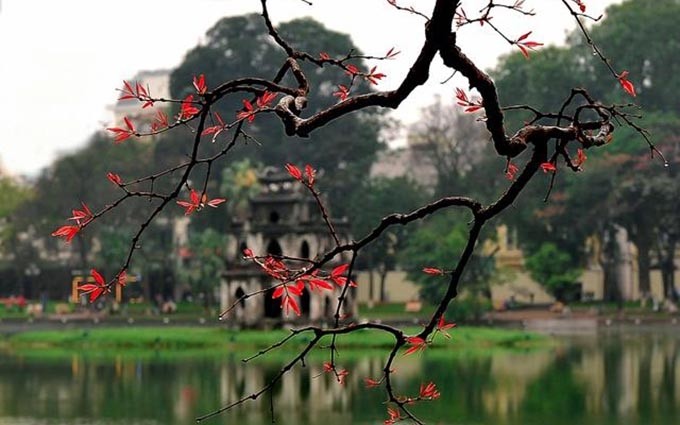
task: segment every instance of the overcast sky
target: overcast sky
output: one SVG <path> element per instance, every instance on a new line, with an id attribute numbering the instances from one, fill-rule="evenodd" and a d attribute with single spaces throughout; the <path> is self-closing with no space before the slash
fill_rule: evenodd
<path id="1" fill-rule="evenodd" d="M 260 11 L 258 0 L 0 0 L 0 80 L 4 89 L 0 101 L 0 160 L 6 169 L 15 174 L 35 174 L 62 153 L 77 149 L 110 118 L 107 106 L 115 103 L 123 79 L 129 79 L 139 71 L 174 67 L 180 63 L 186 51 L 198 43 L 206 31 L 221 17 Z M 403 77 L 423 41 L 422 18 L 393 10 L 385 0 L 314 0 L 311 7 L 298 0 L 271 0 L 271 15 L 277 23 L 301 16 L 312 16 L 334 30 L 350 33 L 355 43 L 366 52 L 381 55 L 393 46 L 402 51 L 397 60 L 380 63 L 378 68 L 387 74 L 387 79 L 379 85 L 381 89 L 392 89 Z M 493 21 L 512 38 L 533 29 L 531 39 L 547 43 L 561 43 L 574 24 L 564 10 L 561 0 L 526 0 L 525 9 L 535 8 L 538 16 L 529 18 L 506 13 L 497 14 Z M 458 40 L 465 52 L 485 68 L 493 67 L 498 56 L 512 48 L 490 30 L 475 26 L 460 32 Z M 437 83 L 449 77 L 448 70 L 438 65 L 432 69 L 432 79 L 428 86 L 417 90 L 394 116 L 408 123 L 417 119 L 419 109 L 432 101 L 438 92 L 444 100 L 453 99 L 454 87 L 464 85 L 461 80 L 454 80 L 445 85 Z M 609 5 L 622 0 L 587 0 L 589 12 L 597 16 Z M 427 13 L 432 8 L 433 0 L 398 0 L 399 4 L 412 5 Z M 467 0 L 469 15 L 487 0 Z"/>

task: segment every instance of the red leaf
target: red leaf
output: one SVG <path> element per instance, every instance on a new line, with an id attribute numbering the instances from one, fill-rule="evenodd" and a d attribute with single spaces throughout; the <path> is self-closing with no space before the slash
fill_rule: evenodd
<path id="1" fill-rule="evenodd" d="M 107 175 L 107 179 L 114 184 L 119 186 L 122 185 L 122 181 L 121 177 L 117 174 L 110 172 L 108 172 Z"/>
<path id="2" fill-rule="evenodd" d="M 380 381 L 377 381 L 371 378 L 366 377 L 364 380 L 366 388 L 374 388 L 380 385 Z"/>
<path id="3" fill-rule="evenodd" d="M 619 82 L 624 90 L 625 91 L 632 97 L 636 97 L 636 91 L 634 86 L 627 78 L 627 77 L 629 73 L 628 71 L 623 71 L 618 77 Z"/>
<path id="4" fill-rule="evenodd" d="M 333 286 L 329 283 L 326 281 L 318 279 L 311 279 L 307 282 L 309 282 L 311 288 L 313 289 L 320 288 L 328 290 L 332 290 Z"/>
<path id="5" fill-rule="evenodd" d="M 198 93 L 199 94 L 203 94 L 207 91 L 207 87 L 205 82 L 205 78 L 204 74 L 200 74 L 198 77 L 194 76 L 193 79 L 193 85 Z"/>
<path id="6" fill-rule="evenodd" d="M 575 162 L 576 167 L 580 167 L 586 161 L 587 157 L 585 154 L 584 150 L 580 148 L 578 148 L 577 151 L 577 158 Z"/>
<path id="7" fill-rule="evenodd" d="M 139 98 L 144 97 L 148 97 L 148 94 L 144 87 L 138 82 L 136 82 L 136 87 L 137 97 Z"/>
<path id="8" fill-rule="evenodd" d="M 421 350 L 424 350 L 426 346 L 426 342 L 423 338 L 415 336 L 417 337 L 410 337 L 406 338 L 406 342 L 412 346 L 404 352 L 404 356 L 409 355 Z"/>
<path id="9" fill-rule="evenodd" d="M 71 241 L 79 231 L 81 228 L 80 226 L 70 225 L 66 225 L 61 227 L 54 231 L 51 235 L 57 237 L 63 237 L 67 242 L 71 242 Z"/>
<path id="10" fill-rule="evenodd" d="M 256 103 L 259 109 L 263 108 L 268 107 L 271 102 L 276 98 L 278 94 L 273 92 L 265 91 L 261 96 L 256 99 Z"/>
<path id="11" fill-rule="evenodd" d="M 285 285 L 283 285 L 278 287 L 273 291 L 272 295 L 272 299 L 275 299 L 281 297 L 283 294 L 285 289 Z"/>
<path id="12" fill-rule="evenodd" d="M 243 250 L 243 254 L 245 258 L 253 258 L 254 256 L 254 254 L 252 250 L 248 248 L 246 248 Z"/>
<path id="13" fill-rule="evenodd" d="M 430 275 L 436 275 L 440 276 L 444 274 L 444 271 L 438 268 L 428 267 L 422 269 L 423 272 Z"/>
<path id="14" fill-rule="evenodd" d="M 101 288 L 101 287 L 94 290 L 89 293 L 90 294 L 89 298 L 89 302 L 92 303 L 104 292 L 104 288 Z"/>
<path id="15" fill-rule="evenodd" d="M 114 141 L 116 144 L 121 142 L 127 139 L 134 134 L 129 131 L 129 130 L 118 127 L 114 127 L 112 128 L 107 128 L 107 130 L 113 132 L 114 134 Z"/>
<path id="16" fill-rule="evenodd" d="M 346 272 L 349 267 L 349 264 L 343 264 L 334 268 L 331 273 L 331 277 L 338 277 L 342 275 Z"/>
<path id="17" fill-rule="evenodd" d="M 105 286 L 106 284 L 105 280 L 101 274 L 96 270 L 95 269 L 91 269 L 91 275 L 99 286 Z"/>
<path id="18" fill-rule="evenodd" d="M 288 292 L 294 295 L 299 296 L 302 294 L 302 290 L 304 289 L 304 285 L 305 284 L 300 281 L 297 282 L 302 283 L 302 287 L 298 284 L 294 285 L 286 285 Z"/>
<path id="19" fill-rule="evenodd" d="M 207 205 L 211 206 L 209 207 L 217 208 L 217 206 L 227 201 L 223 198 L 215 198 L 207 202 Z"/>
<path id="20" fill-rule="evenodd" d="M 77 287 L 77 289 L 85 292 L 89 292 L 98 288 L 99 286 L 96 285 L 91 283 L 87 283 Z"/>
<path id="21" fill-rule="evenodd" d="M 518 167 L 513 164 L 509 162 L 506 170 L 505 175 L 508 180 L 514 180 L 515 176 L 518 171 Z"/>
<path id="22" fill-rule="evenodd" d="M 305 174 L 307 178 L 307 182 L 310 187 L 314 185 L 315 179 L 316 171 L 311 165 L 307 164 L 305 167 Z"/>
<path id="23" fill-rule="evenodd" d="M 388 50 L 389 51 L 385 54 L 385 58 L 391 59 L 401 53 L 401 51 L 393 51 L 396 49 L 393 47 Z"/>
<path id="24" fill-rule="evenodd" d="M 286 298 L 288 306 L 294 311 L 297 316 L 301 316 L 301 312 L 298 304 L 296 300 L 292 297 L 289 296 Z M 286 312 L 288 313 L 288 308 Z"/>
<path id="25" fill-rule="evenodd" d="M 528 36 L 533 32 L 531 31 L 528 32 L 520 36 L 517 40 L 517 42 L 519 42 L 524 40 L 528 38 Z"/>
<path id="26" fill-rule="evenodd" d="M 193 104 L 193 95 L 190 94 L 185 97 L 181 104 L 180 115 L 180 119 L 189 119 L 191 118 L 200 112 L 200 109 Z"/>
<path id="27" fill-rule="evenodd" d="M 338 90 L 332 93 L 333 96 L 338 97 L 340 101 L 343 101 L 347 99 L 349 95 L 349 89 L 344 85 L 338 85 Z"/>
<path id="28" fill-rule="evenodd" d="M 545 162 L 540 165 L 540 166 L 544 173 L 552 172 L 556 172 L 557 169 L 555 165 L 551 162 Z"/>
<path id="29" fill-rule="evenodd" d="M 119 286 L 124 287 L 126 286 L 127 282 L 127 275 L 125 270 L 123 270 L 117 277 L 116 279 Z"/>
<path id="30" fill-rule="evenodd" d="M 421 384 L 419 394 L 420 398 L 432 399 L 432 400 L 436 399 L 440 397 L 440 392 L 436 389 L 436 385 L 432 382 L 427 383 L 429 384 Z"/>
<path id="31" fill-rule="evenodd" d="M 303 180 L 302 179 L 302 173 L 298 167 L 292 164 L 289 163 L 285 165 L 285 167 L 288 173 L 295 179 L 299 181 Z"/>
<path id="32" fill-rule="evenodd" d="M 354 65 L 350 64 L 346 66 L 346 74 L 352 77 L 359 73 L 359 69 Z"/>
<path id="33" fill-rule="evenodd" d="M 124 117 L 124 122 L 125 124 L 128 128 L 131 133 L 134 133 L 135 131 L 134 125 L 132 123 L 127 117 Z"/>

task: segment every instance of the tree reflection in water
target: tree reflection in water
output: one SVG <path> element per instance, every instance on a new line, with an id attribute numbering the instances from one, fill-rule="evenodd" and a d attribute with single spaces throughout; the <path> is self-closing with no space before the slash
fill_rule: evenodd
<path id="1" fill-rule="evenodd" d="M 542 424 L 563 425 L 640 424 L 676 424 L 680 413 L 680 337 L 669 334 L 651 334 L 639 333 L 570 338 L 557 348 L 525 352 L 493 350 L 485 353 L 464 353 L 446 350 L 430 350 L 419 357 L 399 358 L 394 383 L 404 394 L 415 395 L 421 382 L 434 380 L 443 395 L 439 400 L 418 406 L 413 410 L 430 423 L 445 424 Z M 276 373 L 281 364 L 274 359 L 266 359 L 243 366 L 237 357 L 173 356 L 161 354 L 136 360 L 131 354 L 99 359 L 76 354 L 47 359 L 7 354 L 0 355 L 0 425 L 52 425 L 82 423 L 93 425 L 117 424 L 136 425 L 193 423 L 193 418 L 259 389 Z M 277 423 L 338 425 L 380 423 L 384 418 L 383 394 L 380 389 L 365 389 L 364 377 L 379 377 L 383 358 L 345 351 L 341 365 L 352 371 L 343 387 L 322 371 L 322 358 L 311 358 L 307 368 L 299 368 L 286 375 L 274 393 Z M 265 398 L 216 419 L 213 423 L 270 424 L 269 401 Z"/>

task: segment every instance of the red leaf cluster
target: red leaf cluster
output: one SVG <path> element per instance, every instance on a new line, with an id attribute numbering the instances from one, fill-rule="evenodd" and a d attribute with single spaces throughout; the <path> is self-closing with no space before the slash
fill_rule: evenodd
<path id="1" fill-rule="evenodd" d="M 419 397 L 422 399 L 434 400 L 439 398 L 441 394 L 437 389 L 435 384 L 432 382 L 425 384 L 421 384 L 419 393 Z"/>
<path id="2" fill-rule="evenodd" d="M 443 313 L 439 320 L 436 329 L 437 331 L 442 333 L 447 339 L 451 338 L 450 334 L 446 331 L 448 330 L 456 327 L 456 323 L 446 323 L 445 320 Z"/>
<path id="3" fill-rule="evenodd" d="M 505 175 L 507 179 L 513 181 L 517 172 L 519 171 L 518 167 L 513 164 L 509 162 L 508 162 L 506 170 Z"/>
<path id="4" fill-rule="evenodd" d="M 183 119 L 187 120 L 195 116 L 200 112 L 199 108 L 195 106 L 192 94 L 188 94 L 184 99 L 181 104 L 180 112 L 179 115 L 179 119 Z"/>
<path id="5" fill-rule="evenodd" d="M 108 291 L 108 287 L 102 275 L 95 269 L 91 269 L 90 273 L 95 283 L 87 283 L 77 287 L 78 290 L 83 291 L 84 294 L 89 294 L 89 299 L 90 303 L 94 302 L 99 296 Z"/>
<path id="6" fill-rule="evenodd" d="M 411 346 L 404 352 L 404 356 L 412 354 L 416 352 L 425 350 L 427 346 L 427 341 L 421 337 L 415 336 L 406 338 L 407 344 Z"/>
<path id="7" fill-rule="evenodd" d="M 200 74 L 198 77 L 194 76 L 193 79 L 193 85 L 196 90 L 198 94 L 202 95 L 206 93 L 207 89 L 206 83 L 205 82 L 205 78 L 204 74 Z"/>
<path id="8" fill-rule="evenodd" d="M 127 139 L 132 136 L 137 134 L 133 124 L 128 117 L 123 117 L 125 127 L 110 127 L 106 129 L 114 133 L 114 141 L 116 144 L 121 142 Z"/>
<path id="9" fill-rule="evenodd" d="M 255 103 L 257 107 L 256 109 L 249 100 L 245 99 L 242 101 L 244 106 L 242 110 L 237 113 L 237 119 L 240 120 L 246 119 L 250 124 L 254 121 L 256 113 L 265 108 L 269 107 L 269 104 L 276 98 L 278 94 L 272 92 L 264 91 L 262 95 L 256 98 Z"/>
<path id="10" fill-rule="evenodd" d="M 156 132 L 162 129 L 169 127 L 168 116 L 162 110 L 158 110 L 151 125 L 152 132 Z"/>
<path id="11" fill-rule="evenodd" d="M 133 88 L 131 84 L 127 81 L 123 81 L 123 89 L 119 89 L 122 94 L 119 100 L 136 99 L 145 103 L 142 105 L 142 109 L 153 106 L 154 102 L 150 96 L 148 90 L 143 87 L 139 82 L 135 82 L 135 87 Z"/>
<path id="12" fill-rule="evenodd" d="M 191 189 L 190 194 L 190 200 L 180 200 L 175 203 L 186 209 L 185 210 L 185 215 L 189 215 L 196 211 L 200 211 L 203 207 L 208 206 L 214 208 L 223 203 L 227 200 L 223 198 L 216 198 L 209 200 L 205 193 L 201 196 L 195 189 Z"/>
<path id="13" fill-rule="evenodd" d="M 557 171 L 556 165 L 554 163 L 550 162 L 542 162 L 544 163 L 540 164 L 540 167 L 544 173 L 552 172 L 553 173 Z"/>
<path id="14" fill-rule="evenodd" d="M 461 106 L 465 107 L 465 112 L 469 113 L 477 111 L 482 108 L 483 108 L 483 104 L 482 100 L 473 100 L 469 99 L 466 93 L 462 89 L 458 88 L 456 90 L 456 98 L 458 99 L 457 104 Z"/>
<path id="15" fill-rule="evenodd" d="M 304 175 L 300 168 L 293 164 L 288 163 L 284 166 L 290 176 L 299 181 L 309 188 L 313 188 L 317 171 L 309 164 L 305 165 L 304 170 Z"/>
<path id="16" fill-rule="evenodd" d="M 112 183 L 118 186 L 121 186 L 123 183 L 121 178 L 118 174 L 110 172 L 108 172 L 107 175 L 107 179 Z"/>
<path id="17" fill-rule="evenodd" d="M 94 219 L 94 215 L 86 204 L 82 202 L 82 210 L 74 209 L 72 211 L 72 216 L 68 220 L 75 221 L 75 225 L 64 225 L 55 230 L 51 235 L 57 237 L 63 237 L 66 242 L 71 242 L 74 237 L 78 234 L 78 232 Z"/>
<path id="18" fill-rule="evenodd" d="M 223 131 L 227 129 L 227 125 L 226 125 L 218 112 L 214 112 L 213 114 L 217 123 L 216 125 L 211 126 L 204 129 L 201 135 L 208 135 L 213 134 L 213 143 L 216 137 Z"/>
<path id="19" fill-rule="evenodd" d="M 335 92 L 332 93 L 333 96 L 338 97 L 340 101 L 343 101 L 347 99 L 349 95 L 350 91 L 348 87 L 344 85 L 340 84 Z"/>
<path id="20" fill-rule="evenodd" d="M 376 72 L 377 66 L 374 66 L 365 77 L 366 80 L 370 83 L 374 85 L 378 85 L 378 80 L 382 80 L 381 79 L 387 76 L 383 73 Z"/>
<path id="21" fill-rule="evenodd" d="M 384 421 L 384 425 L 392 425 L 402 420 L 400 411 L 399 410 L 388 407 L 387 409 L 388 417 L 389 418 Z"/>
<path id="22" fill-rule="evenodd" d="M 514 43 L 520 50 L 526 59 L 529 59 L 529 50 L 535 50 L 536 47 L 543 46 L 543 43 L 532 41 L 527 40 L 530 34 L 531 36 L 532 30 L 520 36 Z"/>

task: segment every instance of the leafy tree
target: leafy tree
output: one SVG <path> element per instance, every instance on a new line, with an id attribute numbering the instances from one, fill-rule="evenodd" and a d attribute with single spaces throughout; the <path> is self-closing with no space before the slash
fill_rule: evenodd
<path id="1" fill-rule="evenodd" d="M 199 233 L 194 233 L 190 236 L 189 243 L 189 248 L 191 256 L 190 262 L 190 266 L 181 268 L 179 272 L 179 276 L 190 285 L 194 294 L 197 295 L 202 293 L 205 298 L 206 306 L 213 306 L 215 301 L 214 294 L 219 282 L 219 275 L 224 267 L 224 255 L 223 251 L 226 243 L 224 235 L 219 233 L 212 229 L 208 228 Z"/>
<path id="2" fill-rule="evenodd" d="M 560 249 L 554 243 L 543 243 L 537 251 L 526 259 L 526 266 L 530 273 L 533 279 L 543 285 L 552 294 L 558 299 L 565 300 L 581 273 L 581 270 L 572 268 L 573 261 L 569 253 Z"/>
<path id="3" fill-rule="evenodd" d="M 7 254 L 11 245 L 12 238 L 16 236 L 16 227 L 14 224 L 14 215 L 22 208 L 24 203 L 31 199 L 33 195 L 33 191 L 28 187 L 17 184 L 14 180 L 8 177 L 0 177 L 0 249 L 3 253 Z"/>
<path id="4" fill-rule="evenodd" d="M 424 273 L 423 269 L 429 267 L 444 269 L 446 264 L 450 264 L 450 258 L 459 256 L 466 247 L 468 228 L 460 214 L 449 214 L 439 216 L 429 220 L 412 233 L 404 244 L 405 248 L 400 253 L 401 262 L 408 273 L 408 278 L 423 286 L 420 292 L 421 298 L 434 305 L 445 293 L 447 288 L 440 275 Z M 467 272 L 462 278 L 466 289 L 472 293 L 473 297 L 482 296 L 489 298 L 489 289 L 495 270 L 493 255 L 488 253 L 480 252 L 473 255 L 468 266 Z M 483 235 L 479 240 L 485 240 Z"/>
<path id="5" fill-rule="evenodd" d="M 351 217 L 352 234 L 358 237 L 370 232 L 375 223 L 391 213 L 411 210 L 421 204 L 425 198 L 423 189 L 406 177 L 400 177 L 392 179 L 380 178 L 369 179 L 352 196 L 349 204 L 361 206 L 358 212 Z M 367 248 L 365 256 L 362 261 L 364 266 L 371 272 L 370 276 L 369 289 L 372 300 L 374 292 L 373 271 L 377 269 L 379 276 L 379 298 L 381 302 L 386 301 L 386 290 L 385 283 L 388 272 L 395 269 L 398 262 L 397 253 L 407 242 L 410 229 L 402 227 L 391 230 L 388 237 L 376 241 Z"/>
<path id="6" fill-rule="evenodd" d="M 664 177 L 668 172 L 659 162 L 649 160 L 649 149 L 639 143 L 640 135 L 634 128 L 624 128 L 616 136 L 607 152 L 591 152 L 582 176 L 557 176 L 549 203 L 541 206 L 540 200 L 548 190 L 548 183 L 528 185 L 527 207 L 512 212 L 505 219 L 520 230 L 523 247 L 529 255 L 537 252 L 543 242 L 552 241 L 561 249 L 574 254 L 572 266 L 583 265 L 587 255 L 582 241 L 590 233 L 610 242 L 602 243 L 606 286 L 608 296 L 615 294 L 614 266 L 619 256 L 614 237 L 618 228 L 623 227 L 638 249 L 638 278 L 643 296 L 649 295 L 654 240 L 674 241 L 673 237 L 659 237 L 657 223 L 664 221 L 662 208 L 651 211 L 645 206 L 661 201 L 657 184 L 661 183 L 673 193 L 675 185 Z M 672 162 L 673 143 L 667 142 L 678 129 L 677 119 L 673 116 L 677 103 L 671 94 L 680 90 L 678 75 L 680 45 L 672 35 L 679 33 L 672 17 L 680 13 L 680 4 L 676 1 L 634 0 L 611 6 L 603 20 L 592 27 L 592 38 L 598 40 L 599 49 L 616 59 L 618 73 L 627 70 L 638 78 L 636 99 L 645 109 L 658 112 L 646 116 L 644 125 L 662 151 L 668 150 Z M 495 71 L 498 86 L 508 104 L 528 104 L 542 110 L 559 111 L 561 104 L 549 92 L 555 86 L 584 87 L 594 96 L 616 102 L 626 101 L 620 83 L 597 71 L 602 66 L 600 57 L 593 52 L 582 33 L 578 31 L 569 36 L 567 48 L 554 47 L 543 49 L 532 56 L 532 64 L 527 64 L 519 54 L 504 57 Z M 526 111 L 515 114 L 511 122 L 520 122 L 529 116 Z M 554 81 L 548 91 L 547 80 Z M 620 155 L 614 158 L 608 157 L 607 153 Z M 534 219 L 538 216 L 546 219 L 538 222 Z M 671 218 L 673 209 L 665 212 Z M 656 22 L 652 27 L 644 22 Z M 663 47 L 650 49 L 651 45 Z"/>
<path id="7" fill-rule="evenodd" d="M 463 114 L 458 106 L 451 104 L 445 105 L 438 96 L 434 103 L 422 109 L 420 119 L 410 129 L 408 136 L 409 145 L 418 163 L 435 168 L 437 179 L 434 189 L 435 195 L 443 195 L 447 193 L 461 193 L 469 187 L 463 179 L 480 161 L 488 146 L 483 130 L 473 116 Z"/>

